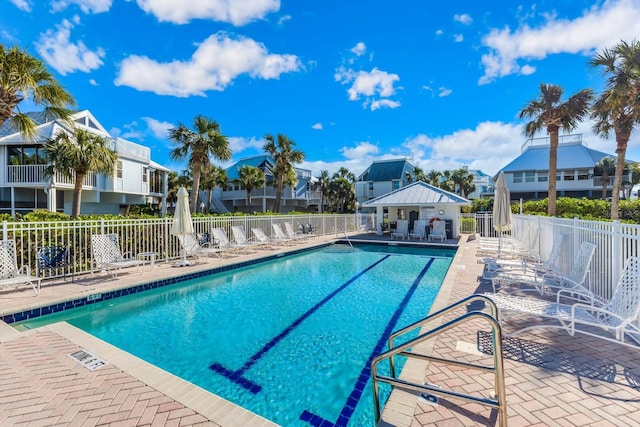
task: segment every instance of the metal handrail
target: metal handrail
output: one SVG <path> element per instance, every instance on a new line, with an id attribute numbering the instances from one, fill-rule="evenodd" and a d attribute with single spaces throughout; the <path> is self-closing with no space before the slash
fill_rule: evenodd
<path id="1" fill-rule="evenodd" d="M 502 332 L 498 317 L 498 311 L 494 302 L 489 298 L 483 295 L 474 294 L 459 301 L 439 311 L 392 334 L 389 339 L 389 349 L 373 359 L 372 366 L 372 375 L 374 406 L 376 418 L 376 422 L 380 419 L 379 380 L 394 386 L 399 386 L 421 392 L 427 392 L 442 397 L 451 397 L 488 406 L 497 409 L 499 413 L 499 426 L 507 427 L 507 414 L 503 359 L 502 354 Z M 395 368 L 393 360 L 397 355 L 429 361 L 437 362 L 495 373 L 494 398 L 485 398 L 407 381 L 395 377 Z M 494 366 L 489 366 L 480 365 L 405 351 L 417 345 L 467 321 L 480 317 L 490 323 L 492 327 Z M 446 314 L 455 309 L 472 301 L 483 301 L 491 310 L 491 315 L 480 311 L 471 311 L 424 333 L 396 347 L 393 347 L 393 340 L 399 336 Z M 378 375 L 378 364 L 384 359 L 390 359 L 391 371 L 391 376 Z"/>
<path id="2" fill-rule="evenodd" d="M 337 229 L 341 230 L 345 237 L 348 243 L 353 250 L 353 246 L 346 232 L 342 226 L 341 225 L 337 227 L 339 228 Z"/>

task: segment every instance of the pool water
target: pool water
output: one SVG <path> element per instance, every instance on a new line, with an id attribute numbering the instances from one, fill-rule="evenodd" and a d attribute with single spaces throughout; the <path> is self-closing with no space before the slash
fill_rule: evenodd
<path id="1" fill-rule="evenodd" d="M 19 323 L 14 326 L 31 328 L 63 320 L 159 367 L 284 426 L 325 425 L 372 426 L 374 421 L 370 374 L 371 359 L 384 350 L 389 333 L 426 316 L 452 260 L 453 251 L 394 248 L 369 246 L 348 250 L 338 245 L 237 269 L 142 293 L 103 302 Z"/>

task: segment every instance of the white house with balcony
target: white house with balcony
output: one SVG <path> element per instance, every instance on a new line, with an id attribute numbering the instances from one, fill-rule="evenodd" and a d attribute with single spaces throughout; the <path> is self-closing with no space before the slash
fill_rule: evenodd
<path id="1" fill-rule="evenodd" d="M 596 166 L 599 161 L 605 157 L 615 158 L 614 155 L 589 148 L 582 139 L 582 135 L 563 135 L 559 137 L 556 180 L 558 197 L 597 198 L 602 198 L 602 175 Z M 519 156 L 501 169 L 505 174 L 507 185 L 511 193 L 512 200 L 522 199 L 527 200 L 536 200 L 548 197 L 549 156 L 549 137 L 529 140 L 524 143 Z M 613 175 L 607 187 L 610 194 L 613 183 Z M 625 176 L 622 182 L 631 182 L 630 176 Z"/>
<path id="2" fill-rule="evenodd" d="M 220 193 L 220 200 L 229 211 L 238 211 L 248 213 L 259 211 L 273 210 L 273 205 L 276 195 L 273 169 L 274 165 L 274 159 L 267 155 L 262 155 L 242 159 L 226 169 L 228 184 Z M 295 187 L 285 186 L 283 190 L 280 212 L 302 211 L 306 212 L 319 211 L 322 193 L 314 190 L 311 184 L 313 179 L 310 170 L 295 167 L 297 181 Z M 240 182 L 239 169 L 246 165 L 256 167 L 263 171 L 265 175 L 265 185 L 261 188 L 252 190 L 251 197 L 251 206 L 247 205 L 247 191 Z"/>
<path id="3" fill-rule="evenodd" d="M 73 179 L 64 178 L 60 175 L 46 176 L 44 171 L 48 164 L 43 148 L 47 138 L 52 138 L 59 131 L 70 131 L 69 123 L 58 120 L 47 120 L 42 112 L 28 113 L 37 124 L 37 136 L 32 141 L 26 138 L 5 122 L 0 131 L 0 180 L 0 211 L 11 214 L 24 213 L 37 209 L 71 213 L 74 183 Z M 167 179 L 170 170 L 151 160 L 149 148 L 121 138 L 111 136 L 87 109 L 73 114 L 72 118 L 75 126 L 91 131 L 105 138 L 118 155 L 115 171 L 111 176 L 91 173 L 86 176 L 83 183 L 81 206 L 81 214 L 119 214 L 127 210 L 129 206 L 143 204 L 160 204 L 166 210 Z"/>
<path id="4" fill-rule="evenodd" d="M 414 167 L 407 159 L 392 159 L 386 160 L 374 161 L 357 179 L 355 184 L 356 198 L 356 202 L 362 205 L 363 203 L 401 188 L 408 184 L 406 180 L 406 173 L 412 174 Z"/>

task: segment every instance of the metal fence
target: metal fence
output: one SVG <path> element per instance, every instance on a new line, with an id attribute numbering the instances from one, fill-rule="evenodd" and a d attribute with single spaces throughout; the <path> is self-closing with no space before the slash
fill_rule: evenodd
<path id="1" fill-rule="evenodd" d="M 563 272 L 569 272 L 573 266 L 575 257 L 580 247 L 583 242 L 590 242 L 597 245 L 590 267 L 588 280 L 589 290 L 606 302 L 611 296 L 615 286 L 619 279 L 626 259 L 632 256 L 640 256 L 640 225 L 621 223 L 617 221 L 609 222 L 539 216 L 519 215 L 513 215 L 514 222 L 511 233 L 513 237 L 521 241 L 529 241 L 536 246 L 530 249 L 544 259 L 548 257 L 556 237 L 563 234 L 563 247 L 557 264 Z M 485 237 L 493 237 L 497 235 L 492 225 L 492 216 L 489 212 L 485 214 L 475 214 L 478 235 Z M 529 233 L 529 238 L 524 238 L 525 233 Z"/>
<path id="2" fill-rule="evenodd" d="M 155 252 L 157 261 L 168 261 L 180 257 L 180 245 L 178 239 L 171 234 L 172 218 L 64 221 L 56 222 L 2 222 L 2 240 L 12 239 L 16 241 L 18 266 L 28 265 L 33 275 L 36 270 L 36 253 L 39 248 L 49 246 L 64 246 L 68 248 L 69 257 L 67 269 L 40 271 L 39 275 L 44 278 L 61 277 L 65 272 L 67 275 L 84 273 L 92 271 L 91 250 L 91 235 L 114 233 L 118 235 L 122 253 L 135 257 L 138 253 Z M 219 227 L 223 228 L 231 240 L 231 226 L 242 226 L 247 237 L 252 236 L 251 228 L 260 228 L 269 236 L 272 232 L 272 224 L 291 223 L 296 231 L 303 225 L 307 230 L 310 226 L 316 235 L 323 236 L 359 231 L 363 224 L 375 222 L 372 215 L 335 214 L 312 214 L 306 215 L 250 216 L 229 216 L 193 217 L 195 233 L 204 239 L 211 235 L 211 229 Z"/>

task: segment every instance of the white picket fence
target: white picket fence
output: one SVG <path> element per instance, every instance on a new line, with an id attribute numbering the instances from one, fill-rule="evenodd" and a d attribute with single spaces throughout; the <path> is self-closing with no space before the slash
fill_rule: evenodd
<path id="1" fill-rule="evenodd" d="M 597 246 L 590 268 L 588 283 L 591 291 L 604 300 L 608 300 L 612 296 L 613 289 L 619 278 L 626 259 L 632 256 L 640 256 L 640 225 L 621 223 L 617 221 L 609 222 L 524 215 L 513 215 L 514 222 L 511 234 L 517 239 L 522 240 L 523 234 L 529 232 L 531 237 L 538 232 L 538 239 L 531 238 L 523 240 L 532 242 L 536 246 L 528 249 L 544 258 L 548 257 L 552 247 L 554 239 L 559 235 L 563 235 L 563 250 L 558 264 L 564 272 L 570 271 L 573 265 L 575 256 L 583 242 L 594 242 Z M 492 226 L 492 214 L 475 214 L 478 234 L 482 236 L 497 236 Z"/>
<path id="2" fill-rule="evenodd" d="M 178 239 L 170 233 L 173 218 L 139 219 L 93 220 L 49 222 L 2 222 L 2 240 L 15 239 L 18 257 L 18 265 L 28 265 L 33 273 L 36 269 L 36 249 L 46 246 L 64 246 L 68 248 L 71 259 L 66 270 L 67 275 L 90 272 L 92 268 L 90 236 L 94 234 L 116 233 L 119 237 L 122 253 L 129 252 L 132 256 L 144 252 L 156 252 L 158 262 L 180 258 L 180 247 Z M 272 224 L 290 222 L 297 231 L 302 224 L 306 227 L 310 225 L 316 235 L 339 235 L 360 230 L 375 222 L 374 215 L 334 214 L 312 214 L 306 215 L 250 216 L 225 216 L 193 217 L 194 231 L 203 238 L 210 234 L 213 228 L 222 227 L 232 239 L 231 226 L 242 226 L 247 237 L 252 237 L 251 228 L 260 228 L 269 236 L 272 232 Z M 42 278 L 60 277 L 64 272 L 52 270 L 39 273 Z"/>

